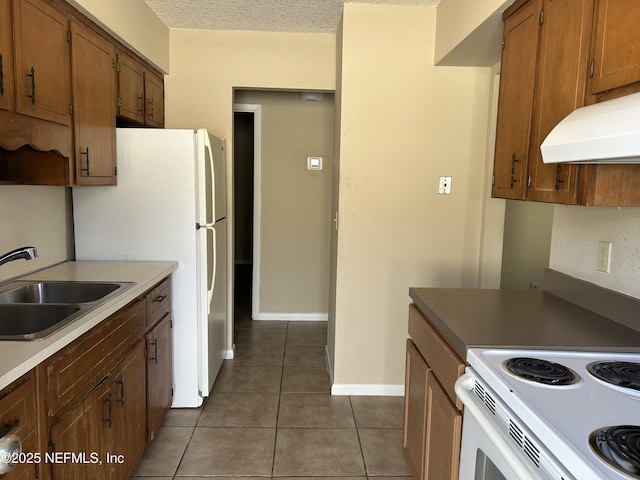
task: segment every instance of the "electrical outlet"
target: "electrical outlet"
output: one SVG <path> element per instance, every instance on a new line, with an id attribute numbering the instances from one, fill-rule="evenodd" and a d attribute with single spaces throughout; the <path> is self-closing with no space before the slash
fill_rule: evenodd
<path id="1" fill-rule="evenodd" d="M 610 273 L 611 249 L 611 242 L 600 241 L 598 247 L 597 267 L 597 271 L 606 273 Z"/>
<path id="2" fill-rule="evenodd" d="M 452 177 L 450 176 L 440 176 L 439 179 L 439 185 L 438 194 L 445 195 L 450 195 L 451 193 L 451 189 Z"/>

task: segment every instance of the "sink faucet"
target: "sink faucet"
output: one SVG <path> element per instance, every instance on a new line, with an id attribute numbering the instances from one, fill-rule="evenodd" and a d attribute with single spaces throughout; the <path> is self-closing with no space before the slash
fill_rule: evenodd
<path id="1" fill-rule="evenodd" d="M 0 255 L 0 265 L 16 260 L 21 259 L 30 260 L 34 259 L 38 257 L 37 249 L 34 247 L 22 247 L 15 250 L 5 253 L 7 254 Z"/>

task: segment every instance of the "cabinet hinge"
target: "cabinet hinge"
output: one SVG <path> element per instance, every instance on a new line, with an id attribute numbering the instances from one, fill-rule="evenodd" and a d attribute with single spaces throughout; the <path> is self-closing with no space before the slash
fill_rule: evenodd
<path id="1" fill-rule="evenodd" d="M 590 78 L 593 78 L 595 69 L 595 59 L 591 59 L 590 66 Z"/>
<path id="2" fill-rule="evenodd" d="M 121 62 L 117 62 L 116 65 L 116 70 L 119 74 L 120 73 L 122 69 L 121 66 Z"/>
<path id="3" fill-rule="evenodd" d="M 70 103 L 69 108 L 70 115 L 73 115 L 74 111 L 73 106 L 73 104 L 71 104 Z"/>
<path id="4" fill-rule="evenodd" d="M 34 468 L 35 472 L 34 472 L 36 480 L 40 478 L 40 472 L 39 463 L 35 462 L 37 463 L 34 463 Z"/>
<path id="5" fill-rule="evenodd" d="M 48 453 L 53 453 L 56 451 L 55 444 L 52 442 L 54 441 L 49 440 L 47 450 Z"/>
<path id="6" fill-rule="evenodd" d="M 502 37 L 501 44 L 501 48 L 504 49 L 505 47 L 505 37 Z"/>
<path id="7" fill-rule="evenodd" d="M 117 106 L 120 107 L 122 106 L 122 98 L 119 96 L 117 100 Z"/>
<path id="8" fill-rule="evenodd" d="M 117 166 L 114 166 L 114 176 L 117 176 Z"/>
<path id="9" fill-rule="evenodd" d="M 493 185 L 495 185 L 495 174 L 492 174 L 492 178 L 491 183 Z"/>
<path id="10" fill-rule="evenodd" d="M 72 38 L 71 37 L 71 33 L 69 29 L 67 32 L 67 42 L 70 43 L 71 43 Z"/>
<path id="11" fill-rule="evenodd" d="M 543 24 L 544 20 L 544 10 L 541 10 L 539 18 L 539 23 L 542 24 Z"/>
<path id="12" fill-rule="evenodd" d="M 530 174 L 528 174 L 527 185 L 527 187 L 531 187 L 532 181 L 532 175 Z"/>

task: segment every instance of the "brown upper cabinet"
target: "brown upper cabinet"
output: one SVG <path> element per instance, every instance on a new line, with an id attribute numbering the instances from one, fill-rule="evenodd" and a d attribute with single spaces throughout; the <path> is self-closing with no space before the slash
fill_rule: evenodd
<path id="1" fill-rule="evenodd" d="M 493 187 L 492 196 L 501 198 L 522 199 L 572 204 L 577 200 L 578 167 L 574 165 L 555 166 L 543 163 L 539 146 L 555 125 L 572 111 L 583 105 L 593 0 L 532 0 L 523 5 L 520 1 L 513 10 L 505 11 L 504 44 L 502 57 Z"/>
<path id="2" fill-rule="evenodd" d="M 590 73 L 592 78 L 591 93 L 595 94 L 640 82 L 640 3 L 636 0 L 598 0 L 596 16 L 594 24 L 595 29 L 594 40 L 594 51 Z"/>
<path id="3" fill-rule="evenodd" d="M 68 29 L 68 21 L 64 13 L 57 10 L 41 0 L 14 0 L 13 7 L 16 88 L 17 100 L 16 105 L 18 113 L 66 125 L 71 124 L 71 98 L 70 59 Z"/>
<path id="4" fill-rule="evenodd" d="M 161 73 L 114 38 L 68 3 L 55 0 L 0 0 L 0 184 L 64 185 L 116 185 L 115 123 L 124 118 L 123 126 L 164 126 L 164 85 Z M 119 86 L 128 93 L 122 96 L 126 104 L 118 106 Z M 116 65 L 125 65 L 129 68 L 119 77 Z"/>
<path id="5" fill-rule="evenodd" d="M 13 64 L 13 47 L 12 28 L 11 21 L 12 17 L 11 10 L 11 0 L 0 0 L 0 110 L 15 110 L 15 104 L 14 79 Z"/>
<path id="6" fill-rule="evenodd" d="M 155 74 L 135 59 L 123 52 L 118 52 L 117 70 L 118 74 L 118 115 L 121 120 L 129 121 L 133 124 L 146 125 L 160 128 L 164 128 L 164 87 L 163 80 L 160 76 Z"/>
<path id="7" fill-rule="evenodd" d="M 115 54 L 113 45 L 92 31 L 75 22 L 71 22 L 74 121 L 76 171 L 75 176 L 77 185 L 116 185 L 115 124 L 115 104 L 113 100 L 115 96 Z"/>
<path id="8" fill-rule="evenodd" d="M 629 72 L 640 64 L 640 5 L 633 1 L 603 0 L 518 0 L 504 12 L 504 30 L 492 197 L 569 204 L 612 206 L 640 206 L 640 165 L 602 165 L 544 164 L 539 147 L 551 130 L 572 111 L 598 99 L 586 95 L 593 51 L 599 52 L 601 63 L 608 71 Z M 639 80 L 631 76 L 620 76 L 616 86 L 620 87 Z M 613 12 L 619 17 L 625 17 L 624 29 L 606 17 Z M 616 30 L 613 41 L 600 24 L 615 24 Z M 635 43 L 629 54 L 616 55 L 628 42 Z M 622 68 L 622 62 L 632 66 Z M 595 78 L 589 83 L 596 84 Z"/>

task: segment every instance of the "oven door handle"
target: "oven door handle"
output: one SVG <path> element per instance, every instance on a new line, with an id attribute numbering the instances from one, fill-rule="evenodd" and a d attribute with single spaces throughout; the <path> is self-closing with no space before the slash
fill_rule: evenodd
<path id="1" fill-rule="evenodd" d="M 529 468 L 516 452 L 514 448 L 510 446 L 505 436 L 500 429 L 496 421 L 485 412 L 478 404 L 472 393 L 474 389 L 475 380 L 470 374 L 463 374 L 455 383 L 455 391 L 458 396 L 464 405 L 464 410 L 463 423 L 465 415 L 472 415 L 487 436 L 507 463 L 513 470 L 519 478 L 525 478 L 535 480 L 544 480 L 536 472 Z"/>

